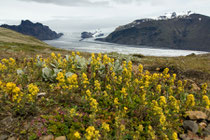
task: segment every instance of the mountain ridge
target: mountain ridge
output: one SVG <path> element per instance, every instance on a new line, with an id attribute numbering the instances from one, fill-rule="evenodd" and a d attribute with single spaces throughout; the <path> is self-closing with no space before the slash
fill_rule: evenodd
<path id="1" fill-rule="evenodd" d="M 146 19 L 135 20 L 134 22 L 119 27 L 115 29 L 115 31 L 110 34 L 105 38 L 95 39 L 101 41 L 120 44 L 133 45 L 144 45 L 156 47 L 161 47 L 173 49 L 195 50 L 200 51 L 206 51 L 210 52 L 210 17 L 203 15 L 194 13 L 186 16 L 180 16 L 164 20 Z"/>
<path id="2" fill-rule="evenodd" d="M 51 30 L 49 27 L 38 22 L 36 23 L 34 23 L 29 20 L 22 20 L 20 24 L 21 25 L 10 25 L 4 24 L 0 26 L 1 27 L 13 30 L 14 31 L 21 33 L 25 35 L 29 35 L 34 37 L 40 40 L 51 40 L 60 38 L 63 34 L 64 33 L 56 33 L 56 32 Z"/>

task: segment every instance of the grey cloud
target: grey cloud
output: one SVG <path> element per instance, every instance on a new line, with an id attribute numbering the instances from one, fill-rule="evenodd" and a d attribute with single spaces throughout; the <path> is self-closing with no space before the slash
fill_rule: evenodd
<path id="1" fill-rule="evenodd" d="M 145 0 L 18 0 L 21 1 L 30 2 L 45 3 L 49 3 L 58 5 L 69 6 L 106 6 L 110 5 L 110 3 L 122 4 L 126 4 L 136 2 L 134 3 L 139 3 Z"/>
<path id="2" fill-rule="evenodd" d="M 184 0 L 186 1 L 180 0 L 18 0 L 21 1 L 30 2 L 45 3 L 58 5 L 67 6 L 84 6 L 91 7 L 97 6 L 101 7 L 112 6 L 112 4 L 118 5 L 125 5 L 135 3 L 133 4 L 140 5 L 146 3 L 148 3 L 154 6 L 164 5 L 168 3 L 174 3 L 179 5 L 181 3 L 189 3 L 194 1 L 195 2 L 205 2 L 203 1 L 207 2 L 210 1 L 210 0 Z"/>
<path id="3" fill-rule="evenodd" d="M 30 2 L 45 3 L 53 4 L 57 5 L 68 6 L 96 6 L 103 5 L 101 6 L 107 5 L 110 3 L 106 0 L 95 1 L 87 0 L 18 0 L 21 1 Z"/>

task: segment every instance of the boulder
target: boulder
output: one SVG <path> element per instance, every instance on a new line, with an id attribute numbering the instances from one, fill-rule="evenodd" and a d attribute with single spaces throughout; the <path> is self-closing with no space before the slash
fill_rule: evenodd
<path id="1" fill-rule="evenodd" d="M 207 124 L 209 125 L 205 128 L 204 129 L 203 134 L 206 136 L 210 136 L 210 124 Z"/>
<path id="2" fill-rule="evenodd" d="M 201 122 L 200 124 L 199 122 L 199 126 L 203 131 L 204 127 L 205 129 L 207 125 L 205 122 Z"/>
<path id="3" fill-rule="evenodd" d="M 210 135 L 208 135 L 208 136 L 203 139 L 205 140 L 210 140 Z"/>
<path id="4" fill-rule="evenodd" d="M 200 111 L 187 111 L 186 113 L 188 117 L 192 120 L 198 120 L 202 119 L 203 120 L 207 119 L 207 116 L 204 112 Z"/>
<path id="5" fill-rule="evenodd" d="M 10 138 L 7 139 L 9 140 L 16 140 L 18 139 L 14 137 L 10 137 Z"/>
<path id="6" fill-rule="evenodd" d="M 61 137 L 56 137 L 55 140 L 66 140 L 66 137 L 64 136 L 59 136 Z"/>
<path id="7" fill-rule="evenodd" d="M 191 86 L 191 90 L 195 91 L 199 91 L 200 90 L 200 86 L 199 88 L 198 85 L 195 83 L 194 82 Z"/>
<path id="8" fill-rule="evenodd" d="M 0 135 L 0 140 L 7 140 L 8 136 L 9 135 Z"/>
<path id="9" fill-rule="evenodd" d="M 197 123 L 193 121 L 189 120 L 186 120 L 183 122 L 183 126 L 186 132 L 188 130 L 193 132 L 195 135 L 197 133 L 199 128 Z"/>
<path id="10" fill-rule="evenodd" d="M 47 136 L 43 136 L 38 139 L 40 140 L 54 140 L 54 136 L 53 135 L 49 135 Z"/>
<path id="11" fill-rule="evenodd" d="M 181 140 L 192 140 L 186 135 L 188 134 L 181 134 L 180 136 Z"/>

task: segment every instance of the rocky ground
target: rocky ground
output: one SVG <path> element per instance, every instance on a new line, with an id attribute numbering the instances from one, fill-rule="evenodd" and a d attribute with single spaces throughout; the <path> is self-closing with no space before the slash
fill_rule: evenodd
<path id="1" fill-rule="evenodd" d="M 185 131 L 185 133 L 181 134 L 179 134 L 179 139 L 182 140 L 210 140 L 210 110 L 204 109 L 201 110 L 203 111 L 189 111 L 185 113 L 187 114 L 185 119 L 183 122 L 183 127 Z M 66 140 L 68 139 L 64 136 L 54 137 L 56 136 L 50 135 L 46 135 L 48 136 L 43 136 L 38 139 L 41 140 Z M 5 135 L 0 135 L 0 140 L 20 140 L 16 137 L 11 135 L 7 135 L 3 134 Z M 12 125 L 12 122 L 17 120 L 13 119 L 15 118 L 8 117 L 2 120 L 1 119 L 1 123 L 7 125 Z M 31 127 L 29 126 L 31 125 L 27 124 L 23 127 Z"/>

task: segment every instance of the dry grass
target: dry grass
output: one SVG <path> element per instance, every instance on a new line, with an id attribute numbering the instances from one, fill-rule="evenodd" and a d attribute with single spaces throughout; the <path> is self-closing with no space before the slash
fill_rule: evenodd
<path id="1" fill-rule="evenodd" d="M 137 61 L 137 63 L 141 62 L 144 66 L 146 70 L 147 69 L 151 71 L 158 71 L 162 72 L 164 68 L 168 67 L 169 68 L 171 73 L 177 73 L 180 79 L 191 79 L 198 83 L 208 82 L 206 83 L 210 84 L 210 53 L 206 54 L 200 55 L 193 55 L 177 57 L 144 57 Z"/>
<path id="2" fill-rule="evenodd" d="M 44 46 L 48 46 L 47 44 L 33 37 L 21 34 L 11 30 L 3 28 L 0 27 L 0 42 L 9 43 L 17 43 L 31 45 Z"/>

